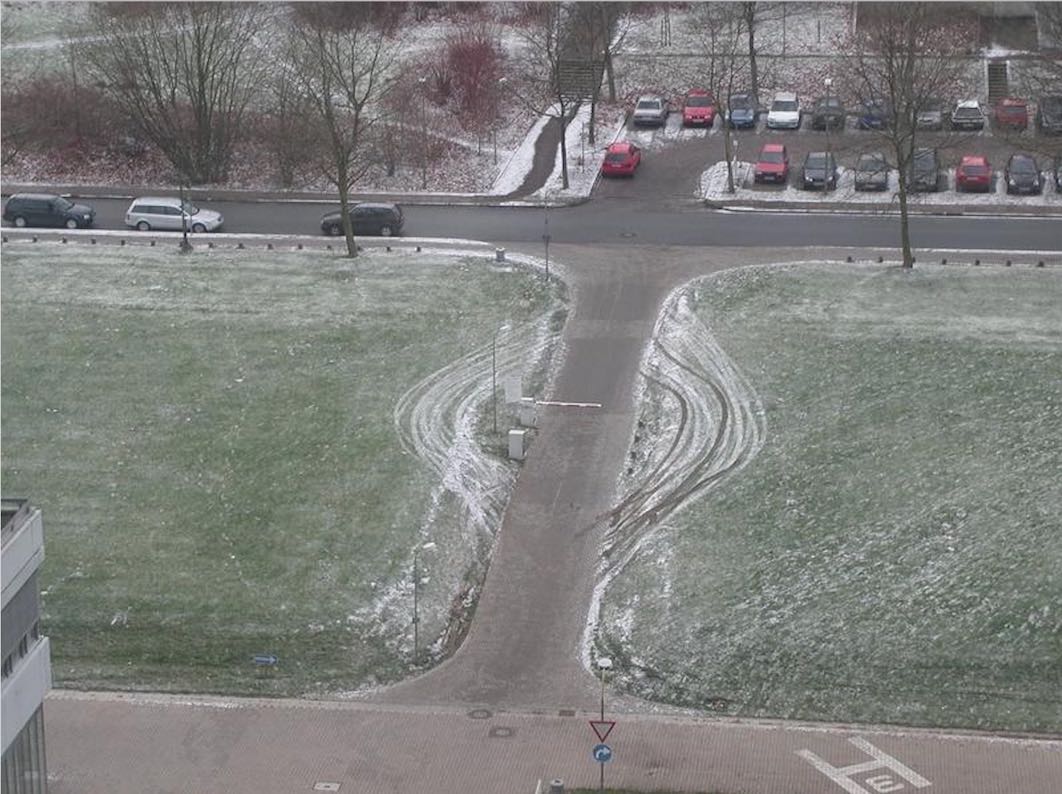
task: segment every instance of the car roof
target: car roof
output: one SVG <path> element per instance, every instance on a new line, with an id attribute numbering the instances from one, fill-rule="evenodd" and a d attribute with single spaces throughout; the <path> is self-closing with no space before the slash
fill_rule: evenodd
<path id="1" fill-rule="evenodd" d="M 987 165 L 988 161 L 987 157 L 982 155 L 964 155 L 961 160 L 961 165 Z"/>
<path id="2" fill-rule="evenodd" d="M 705 89 L 699 88 L 691 88 L 686 92 L 688 96 L 710 96 L 712 95 L 711 91 Z"/>
<path id="3" fill-rule="evenodd" d="M 609 145 L 607 151 L 614 153 L 626 153 L 630 151 L 632 147 L 632 143 L 628 141 L 617 141 Z"/>
<path id="4" fill-rule="evenodd" d="M 662 98 L 658 95 L 646 94 L 638 97 L 637 102 L 640 103 L 644 101 L 649 101 L 662 102 Z"/>
<path id="5" fill-rule="evenodd" d="M 960 100 L 957 104 L 957 108 L 979 108 L 980 106 L 978 99 L 969 99 L 967 100 Z"/>
<path id="6" fill-rule="evenodd" d="M 1030 153 L 1026 152 L 1014 152 L 1010 157 L 1011 160 L 1018 159 L 1027 159 L 1035 161 L 1035 158 Z"/>
<path id="7" fill-rule="evenodd" d="M 143 196 L 134 198 L 132 204 L 143 203 L 160 204 L 165 205 L 180 206 L 181 200 L 176 197 Z"/>
<path id="8" fill-rule="evenodd" d="M 355 207 L 375 208 L 384 209 L 397 209 L 398 205 L 386 202 L 357 202 L 352 205 Z"/>
<path id="9" fill-rule="evenodd" d="M 998 104 L 1001 106 L 1019 106 L 1023 107 L 1027 106 L 1026 100 L 1014 97 L 1007 97 L 1000 100 Z"/>
<path id="10" fill-rule="evenodd" d="M 58 194 L 23 193 L 18 193 L 13 195 L 9 198 L 14 199 L 47 200 L 51 200 L 55 198 L 59 198 Z"/>
<path id="11" fill-rule="evenodd" d="M 774 101 L 797 101 L 797 94 L 793 92 L 777 92 L 774 96 Z"/>
<path id="12" fill-rule="evenodd" d="M 767 143 L 762 146 L 761 153 L 776 152 L 784 152 L 786 148 L 784 144 L 772 143 Z"/>

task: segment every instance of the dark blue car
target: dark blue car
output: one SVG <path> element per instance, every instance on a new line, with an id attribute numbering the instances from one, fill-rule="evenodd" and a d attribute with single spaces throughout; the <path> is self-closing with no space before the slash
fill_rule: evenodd
<path id="1" fill-rule="evenodd" d="M 888 105 L 884 100 L 874 99 L 869 99 L 862 102 L 857 122 L 857 127 L 864 130 L 869 129 L 879 130 L 883 129 L 888 125 L 891 114 Z"/>
<path id="2" fill-rule="evenodd" d="M 755 97 L 747 93 L 732 94 L 728 103 L 728 122 L 731 128 L 752 128 L 756 126 L 758 103 Z"/>

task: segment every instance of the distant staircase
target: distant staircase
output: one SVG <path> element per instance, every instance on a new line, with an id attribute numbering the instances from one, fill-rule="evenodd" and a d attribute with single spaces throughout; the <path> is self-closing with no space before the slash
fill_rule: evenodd
<path id="1" fill-rule="evenodd" d="M 988 96 L 988 103 L 990 106 L 994 105 L 1002 98 L 1009 96 L 1008 79 L 1008 65 L 1006 61 L 995 61 L 987 63 Z"/>

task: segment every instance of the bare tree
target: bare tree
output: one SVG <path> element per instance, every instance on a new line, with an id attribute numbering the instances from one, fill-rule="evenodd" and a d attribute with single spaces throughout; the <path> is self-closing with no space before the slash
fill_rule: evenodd
<path id="1" fill-rule="evenodd" d="M 338 190 L 348 255 L 354 257 L 358 254 L 349 210 L 351 189 L 371 164 L 373 127 L 383 119 L 384 99 L 394 78 L 396 46 L 374 16 L 371 4 L 308 4 L 295 4 L 287 54 L 290 71 L 302 94 L 310 103 L 320 123 L 324 155 L 324 173 Z"/>
<path id="2" fill-rule="evenodd" d="M 93 25 L 99 41 L 85 50 L 87 60 L 141 136 L 158 147 L 184 179 L 197 183 L 219 181 L 225 178 L 234 145 L 241 134 L 246 109 L 258 83 L 258 68 L 262 60 L 254 38 L 261 28 L 262 8 L 256 3 L 108 3 L 93 7 Z"/>
<path id="3" fill-rule="evenodd" d="M 747 19 L 745 7 L 735 3 L 707 3 L 696 6 L 689 22 L 692 32 L 697 36 L 699 47 L 698 70 L 696 76 L 691 76 L 691 85 L 699 84 L 711 92 L 714 98 L 716 113 L 722 125 L 724 140 L 724 154 L 727 164 L 728 192 L 735 193 L 733 165 L 733 132 L 725 116 L 725 110 L 738 82 L 747 77 L 749 65 L 744 57 L 742 44 Z"/>
<path id="4" fill-rule="evenodd" d="M 567 161 L 566 131 L 570 117 L 578 106 L 584 86 L 573 94 L 573 85 L 565 80 L 564 61 L 568 53 L 565 48 L 571 43 L 568 33 L 572 25 L 577 4 L 543 3 L 537 8 L 531 22 L 519 33 L 523 44 L 522 67 L 523 87 L 515 89 L 514 94 L 532 112 L 558 120 L 561 130 L 560 140 L 562 188 L 566 189 L 570 186 Z"/>
<path id="5" fill-rule="evenodd" d="M 844 87 L 859 101 L 884 101 L 891 112 L 889 122 L 879 131 L 873 131 L 888 149 L 898 171 L 901 244 L 904 267 L 912 267 L 914 262 L 908 222 L 908 180 L 916 149 L 918 113 L 930 105 L 934 97 L 954 95 L 964 65 L 959 47 L 948 34 L 949 10 L 929 3 L 881 4 L 861 11 L 859 31 L 851 39 L 844 66 Z"/>
<path id="6" fill-rule="evenodd" d="M 590 74 L 590 124 L 588 132 L 588 143 L 592 146 L 596 141 L 596 111 L 601 98 L 602 84 L 601 76 L 602 70 L 607 83 L 609 102 L 616 102 L 616 89 L 613 59 L 620 51 L 630 26 L 629 4 L 614 2 L 587 2 L 574 4 L 572 20 L 573 50 L 583 59 Z"/>

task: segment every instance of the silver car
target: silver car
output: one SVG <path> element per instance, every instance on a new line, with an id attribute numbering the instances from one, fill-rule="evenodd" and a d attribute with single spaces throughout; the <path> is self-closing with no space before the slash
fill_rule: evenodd
<path id="1" fill-rule="evenodd" d="M 179 198 L 165 197 L 139 197 L 132 202 L 125 215 L 125 224 L 140 231 L 165 230 L 182 231 L 185 227 L 190 231 L 198 233 L 218 230 L 223 224 L 223 216 L 216 211 L 200 208 L 185 200 L 183 208 Z"/>
<path id="2" fill-rule="evenodd" d="M 658 96 L 645 95 L 640 97 L 637 102 L 632 117 L 633 124 L 637 126 L 662 126 L 666 124 L 669 111 L 668 101 Z"/>

